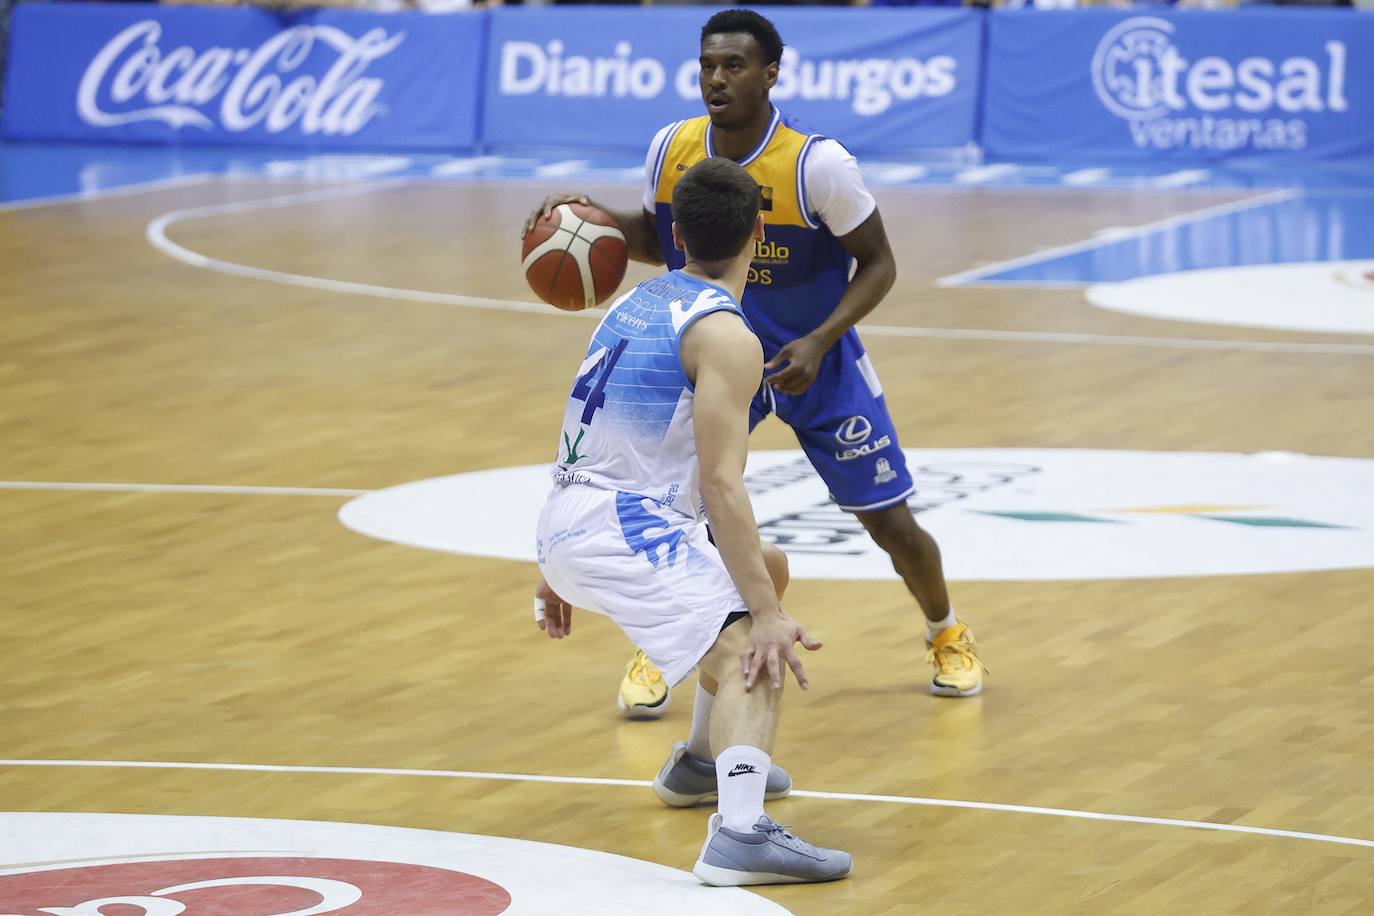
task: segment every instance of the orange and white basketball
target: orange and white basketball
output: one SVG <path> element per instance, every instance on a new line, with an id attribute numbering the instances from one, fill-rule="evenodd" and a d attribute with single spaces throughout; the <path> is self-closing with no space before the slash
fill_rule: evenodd
<path id="1" fill-rule="evenodd" d="M 557 206 L 548 217 L 539 220 L 522 241 L 522 262 L 527 282 L 540 299 L 563 310 L 578 311 L 599 304 L 610 298 L 624 278 L 628 260 L 628 253 L 625 238 L 610 215 L 598 208 L 577 203 L 565 203 Z"/>

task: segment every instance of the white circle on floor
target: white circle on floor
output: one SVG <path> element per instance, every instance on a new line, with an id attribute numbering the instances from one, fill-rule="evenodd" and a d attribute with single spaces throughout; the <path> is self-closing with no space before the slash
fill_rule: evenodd
<path id="1" fill-rule="evenodd" d="M 1295 331 L 1374 334 L 1374 261 L 1343 261 L 1250 266 L 1195 270 L 1149 276 L 1121 282 L 1094 284 L 1085 291 L 1089 302 L 1104 309 L 1135 315 L 1172 320 Z"/>
<path id="2" fill-rule="evenodd" d="M 345 912 L 351 916 L 516 916 L 520 914 L 599 914 L 613 911 L 696 916 L 705 912 L 744 916 L 776 916 L 789 912 L 771 901 L 739 889 L 707 888 L 689 873 L 653 863 L 591 850 L 503 838 L 360 824 L 242 818 L 60 813 L 0 813 L 0 863 L 21 863 L 0 869 L 0 907 L 6 912 L 59 912 L 76 916 L 98 916 L 107 906 L 140 907 L 145 916 L 174 916 L 185 911 L 297 916 Z M 698 849 L 682 849 L 683 862 L 693 861 Z"/>
<path id="3" fill-rule="evenodd" d="M 1075 580 L 1247 574 L 1374 567 L 1374 461 L 1280 453 L 1255 454 L 1034 449 L 905 450 L 918 489 L 910 502 L 920 522 L 940 541 L 947 577 L 958 580 Z M 535 561 L 535 523 L 550 486 L 547 465 L 493 469 L 410 483 L 360 496 L 340 509 L 341 522 L 354 530 L 385 541 L 452 553 Z M 750 454 L 746 480 L 762 534 L 788 552 L 795 579 L 895 579 L 891 564 L 854 517 L 838 509 L 801 451 L 763 451 Z M 881 475 L 880 452 L 861 459 Z"/>

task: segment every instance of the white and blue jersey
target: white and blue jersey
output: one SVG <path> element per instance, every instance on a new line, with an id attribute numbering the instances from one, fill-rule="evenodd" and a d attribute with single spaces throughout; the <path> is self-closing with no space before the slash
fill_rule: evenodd
<path id="1" fill-rule="evenodd" d="M 565 601 L 610 616 L 662 671 L 671 685 L 684 678 L 713 644 L 728 615 L 748 611 L 709 536 L 703 513 L 693 419 L 694 391 L 679 356 L 680 336 L 697 320 L 716 311 L 730 311 L 744 319 L 734 298 L 724 289 L 674 271 L 639 285 L 612 306 L 591 339 L 568 399 L 550 493 L 537 525 L 537 554 L 544 579 Z"/>
<path id="2" fill-rule="evenodd" d="M 553 477 L 559 482 L 575 482 L 651 499 L 663 508 L 698 520 L 702 513 L 692 411 L 694 393 L 679 356 L 680 335 L 697 320 L 716 311 L 731 311 L 744 319 L 734 298 L 722 288 L 674 271 L 638 285 L 611 306 L 592 338 L 569 395 Z"/>

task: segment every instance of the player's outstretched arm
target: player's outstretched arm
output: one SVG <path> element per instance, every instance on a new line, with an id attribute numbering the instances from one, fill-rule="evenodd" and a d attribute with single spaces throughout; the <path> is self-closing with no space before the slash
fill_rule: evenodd
<path id="1" fill-rule="evenodd" d="M 775 688 L 782 686 L 782 663 L 790 666 L 803 690 L 810 685 L 793 646 L 798 642 L 812 650 L 820 648 L 802 626 L 783 612 L 764 561 L 757 525 L 743 481 L 747 451 L 749 403 L 758 388 L 762 367 L 762 351 L 757 339 L 734 313 L 718 312 L 701 318 L 683 334 L 681 349 L 683 366 L 695 384 L 693 411 L 694 432 L 699 461 L 702 493 L 716 546 L 733 581 L 751 615 L 752 625 L 742 660 L 747 690 L 766 668 L 769 681 Z"/>
<path id="2" fill-rule="evenodd" d="M 637 210 L 615 210 L 592 200 L 584 193 L 566 193 L 547 197 L 533 210 L 522 226 L 521 236 L 522 240 L 540 219 L 547 217 L 558 205 L 566 203 L 578 203 L 597 207 L 611 216 L 625 237 L 629 256 L 634 260 L 654 265 L 660 265 L 664 263 L 652 215 L 641 208 Z"/>

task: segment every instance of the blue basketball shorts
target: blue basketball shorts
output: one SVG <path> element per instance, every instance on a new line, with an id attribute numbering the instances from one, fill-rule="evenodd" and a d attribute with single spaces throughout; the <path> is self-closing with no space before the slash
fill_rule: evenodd
<path id="1" fill-rule="evenodd" d="M 915 489 L 888 411 L 878 377 L 855 331 L 851 329 L 824 357 L 815 383 L 799 396 L 789 396 L 764 385 L 751 403 L 751 430 L 771 412 L 793 429 L 801 446 L 839 506 L 849 512 L 876 511 L 904 502 Z"/>

